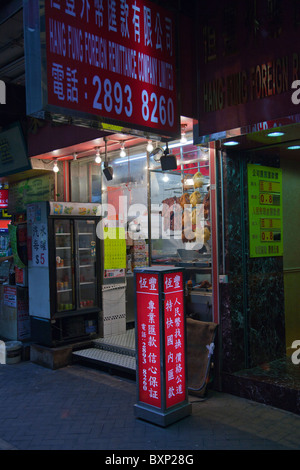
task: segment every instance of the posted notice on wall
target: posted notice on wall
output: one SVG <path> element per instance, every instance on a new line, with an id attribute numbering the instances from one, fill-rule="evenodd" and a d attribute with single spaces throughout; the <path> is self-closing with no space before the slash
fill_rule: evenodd
<path id="1" fill-rule="evenodd" d="M 250 257 L 258 257 L 283 256 L 283 224 L 282 201 L 282 171 L 280 168 L 270 167 L 253 164 L 247 164 L 248 180 L 248 192 L 249 224 Z"/>

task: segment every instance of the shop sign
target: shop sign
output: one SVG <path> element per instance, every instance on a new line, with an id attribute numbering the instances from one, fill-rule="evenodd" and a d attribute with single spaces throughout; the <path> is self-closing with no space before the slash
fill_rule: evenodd
<path id="1" fill-rule="evenodd" d="M 125 231 L 124 227 L 104 227 L 104 270 L 109 270 L 112 274 L 112 270 L 116 270 L 118 272 L 126 269 L 126 246 Z"/>
<path id="2" fill-rule="evenodd" d="M 156 424 L 165 426 L 191 413 L 191 407 L 187 401 L 186 358 L 185 323 L 184 306 L 183 272 L 177 269 L 163 268 L 135 268 L 136 312 L 137 364 L 137 374 L 138 402 L 135 406 L 136 416 L 152 421 Z"/>
<path id="3" fill-rule="evenodd" d="M 50 215 L 61 216 L 100 216 L 99 210 L 100 212 L 101 205 L 97 204 L 89 203 L 63 202 L 59 202 L 49 201 L 50 209 Z"/>
<path id="4" fill-rule="evenodd" d="M 137 320 L 138 342 L 139 372 L 139 400 L 144 403 L 160 408 L 161 406 L 161 382 L 160 365 L 161 361 L 160 354 L 160 337 L 159 314 L 159 297 L 158 274 L 145 273 L 143 274 L 137 274 L 136 281 L 137 308 L 138 316 Z"/>
<path id="5" fill-rule="evenodd" d="M 199 2 L 199 16 L 200 26 L 198 38 L 199 45 L 198 70 L 199 93 L 198 98 L 198 137 L 253 125 L 269 120 L 277 120 L 285 116 L 291 116 L 299 113 L 299 100 L 294 98 L 300 93 L 298 89 L 300 74 L 300 55 L 297 48 L 299 33 L 300 3 L 292 1 L 273 0 L 266 2 L 234 2 L 227 0 L 214 0 L 208 4 L 205 1 L 205 15 L 202 15 L 201 2 Z"/>
<path id="6" fill-rule="evenodd" d="M 259 165 L 247 164 L 248 182 L 248 192 L 249 224 L 250 257 L 258 257 L 283 256 L 283 225 L 282 202 L 282 171 L 280 168 L 268 167 Z"/>
<path id="7" fill-rule="evenodd" d="M 14 265 L 20 268 L 25 268 L 25 265 L 20 258 L 18 252 L 17 230 L 17 226 L 10 224 L 8 226 L 9 236 L 12 252 L 14 259 Z"/>
<path id="8" fill-rule="evenodd" d="M 17 306 L 17 298 L 16 287 L 14 286 L 4 286 L 4 296 L 3 300 L 4 304 L 5 305 L 9 307 L 16 308 Z"/>
<path id="9" fill-rule="evenodd" d="M 32 226 L 31 249 L 31 253 L 32 265 L 38 267 L 48 267 L 48 239 L 47 224 L 43 223 L 33 223 Z"/>
<path id="10" fill-rule="evenodd" d="M 0 209 L 6 209 L 8 206 L 8 189 L 1 189 L 0 192 Z"/>
<path id="11" fill-rule="evenodd" d="M 184 339 L 184 307 L 183 284 L 183 278 L 182 273 L 169 273 L 164 275 L 164 290 L 165 294 L 164 305 L 164 319 L 165 341 L 166 386 L 166 404 L 167 408 L 177 404 L 185 400 L 185 352 L 184 347 L 185 343 Z"/>
<path id="12" fill-rule="evenodd" d="M 23 171 L 31 168 L 30 162 L 27 156 L 27 152 L 24 137 L 19 123 L 16 123 L 1 131 L 0 134 L 0 172 L 1 176 L 4 176 Z M 8 207 L 2 204 L 1 207 L 2 208 Z"/>
<path id="13" fill-rule="evenodd" d="M 124 128 L 129 128 L 171 137 L 178 134 L 179 126 L 176 79 L 176 63 L 175 14 L 147 0 L 101 1 L 86 1 L 78 2 L 63 0 L 26 0 L 24 4 L 25 20 L 25 53 L 27 65 L 26 78 L 27 103 L 27 115 L 37 115 L 42 112 L 48 112 L 58 119 L 65 119 L 71 115 L 74 123 L 80 121 L 86 125 L 120 131 Z"/>

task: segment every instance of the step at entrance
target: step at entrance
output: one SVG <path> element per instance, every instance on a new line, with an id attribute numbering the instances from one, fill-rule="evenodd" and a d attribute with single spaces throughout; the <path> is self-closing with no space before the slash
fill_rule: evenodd
<path id="1" fill-rule="evenodd" d="M 93 366 L 101 366 L 113 371 L 114 370 L 118 370 L 132 374 L 135 374 L 136 370 L 135 336 L 135 329 L 126 330 L 126 333 L 119 335 L 115 335 L 105 338 L 99 338 L 93 341 L 93 343 L 91 347 L 75 351 L 72 354 L 74 361 Z"/>

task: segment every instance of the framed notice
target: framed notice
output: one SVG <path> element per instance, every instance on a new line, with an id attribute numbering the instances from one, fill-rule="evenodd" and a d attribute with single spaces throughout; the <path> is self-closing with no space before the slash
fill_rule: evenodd
<path id="1" fill-rule="evenodd" d="M 146 0 L 103 1 L 25 0 L 24 4 L 27 114 L 35 116 L 49 114 L 59 120 L 70 118 L 76 123 L 120 132 L 129 129 L 171 137 L 178 135 L 180 128 L 177 100 L 175 18 L 174 13 Z"/>
<path id="2" fill-rule="evenodd" d="M 258 257 L 279 256 L 283 256 L 283 225 L 282 202 L 282 171 L 280 168 L 268 167 L 259 165 L 247 164 L 248 182 L 248 196 L 249 218 L 249 229 L 250 257 Z"/>

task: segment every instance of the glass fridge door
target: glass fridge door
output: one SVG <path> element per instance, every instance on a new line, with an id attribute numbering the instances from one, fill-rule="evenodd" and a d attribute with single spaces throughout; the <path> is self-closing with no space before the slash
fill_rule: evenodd
<path id="1" fill-rule="evenodd" d="M 91 308 L 97 305 L 97 287 L 96 264 L 96 224 L 95 220 L 75 220 L 76 234 L 76 240 L 78 249 L 77 258 L 77 267 L 78 297 L 78 305 L 79 309 Z"/>
<path id="2" fill-rule="evenodd" d="M 57 311 L 60 312 L 75 309 L 74 280 L 73 235 L 73 227 L 71 221 L 62 219 L 60 220 L 54 220 L 55 244 L 56 268 L 56 283 L 57 291 L 56 297 L 57 303 Z"/>

